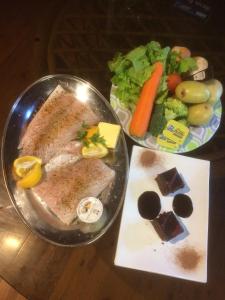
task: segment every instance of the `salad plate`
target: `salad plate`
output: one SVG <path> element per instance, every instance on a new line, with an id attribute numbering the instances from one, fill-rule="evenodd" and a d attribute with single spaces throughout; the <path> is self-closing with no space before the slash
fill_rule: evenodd
<path id="1" fill-rule="evenodd" d="M 125 132 L 128 136 L 140 145 L 153 149 L 176 153 L 183 153 L 191 151 L 198 148 L 208 142 L 213 136 L 217 130 L 220 124 L 222 111 L 221 98 L 223 90 L 222 84 L 218 80 L 213 78 L 212 68 L 204 57 L 196 56 L 191 56 L 190 50 L 185 47 L 162 47 L 157 41 L 152 41 L 144 45 L 136 47 L 126 54 L 117 53 L 112 60 L 108 62 L 109 68 L 113 75 L 111 79 L 112 85 L 110 93 L 110 103 L 119 118 Z M 165 129 L 171 120 L 179 128 L 185 125 L 187 134 L 182 142 L 172 147 L 172 144 L 168 145 L 170 137 L 165 135 Z M 162 72 L 158 75 L 154 75 L 157 61 L 161 66 Z M 133 136 L 130 132 L 130 123 L 134 127 L 139 128 L 135 135 L 132 128 Z M 147 89 L 152 91 L 152 95 L 148 98 L 146 93 Z M 144 115 L 143 121 L 143 111 L 147 111 Z M 173 142 L 177 143 L 175 137 Z"/>
<path id="2" fill-rule="evenodd" d="M 209 185 L 210 165 L 209 161 L 191 158 L 181 155 L 148 149 L 138 146 L 134 146 L 132 152 L 128 182 L 122 215 L 117 246 L 114 263 L 118 266 L 138 270 L 170 276 L 194 281 L 203 282 L 207 281 L 208 216 L 209 210 Z M 153 225 L 152 221 L 142 217 L 139 212 L 139 199 L 147 190 L 158 194 L 160 201 L 160 214 L 172 212 L 176 217 L 181 225 L 185 229 L 183 233 L 166 241 L 161 238 Z M 185 184 L 185 186 L 172 193 L 167 195 L 163 195 L 156 180 L 158 175 L 175 167 Z M 191 198 L 193 209 L 192 214 L 181 217 L 174 208 L 174 198 L 182 193 Z M 149 154 L 152 159 L 146 159 Z M 142 159 L 145 155 L 145 161 Z"/>
<path id="3" fill-rule="evenodd" d="M 176 150 L 169 149 L 161 146 L 156 142 L 156 138 L 149 133 L 148 133 L 144 139 L 136 138 L 129 133 L 129 128 L 132 116 L 132 114 L 130 110 L 123 106 L 118 98 L 115 94 L 116 86 L 113 85 L 111 89 L 110 98 L 110 102 L 114 110 L 119 118 L 121 123 L 123 127 L 124 132 L 132 139 L 137 143 L 142 146 L 153 149 L 159 150 L 176 153 L 184 153 L 189 152 L 198 148 L 208 142 L 213 136 L 216 132 L 220 125 L 222 112 L 222 105 L 220 100 L 214 105 L 214 109 L 213 116 L 208 124 L 204 126 L 197 127 L 191 126 L 189 135 L 187 139 L 183 145 Z"/>

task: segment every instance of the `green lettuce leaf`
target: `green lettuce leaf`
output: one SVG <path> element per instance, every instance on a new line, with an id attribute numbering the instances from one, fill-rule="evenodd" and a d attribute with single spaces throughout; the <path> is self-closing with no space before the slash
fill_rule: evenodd
<path id="1" fill-rule="evenodd" d="M 179 65 L 178 72 L 180 73 L 184 73 L 195 70 L 197 67 L 196 60 L 194 58 L 190 57 L 186 57 L 186 58 L 181 59 Z"/>
<path id="2" fill-rule="evenodd" d="M 130 61 L 125 58 L 121 53 L 117 53 L 113 59 L 114 60 L 109 61 L 108 64 L 110 71 L 115 73 L 118 74 L 125 71 L 131 64 Z"/>
<path id="3" fill-rule="evenodd" d="M 153 64 L 158 61 L 163 62 L 165 66 L 165 64 L 167 59 L 167 57 L 170 51 L 170 47 L 161 48 L 161 46 L 158 42 L 152 41 L 146 45 L 147 49 L 147 55 L 151 64 Z"/>
<path id="4" fill-rule="evenodd" d="M 136 71 L 134 68 L 134 67 L 129 68 L 127 74 L 131 81 L 135 83 L 139 86 L 142 87 L 145 82 L 145 81 L 149 79 L 153 69 L 153 67 L 149 65 L 143 69 Z"/>

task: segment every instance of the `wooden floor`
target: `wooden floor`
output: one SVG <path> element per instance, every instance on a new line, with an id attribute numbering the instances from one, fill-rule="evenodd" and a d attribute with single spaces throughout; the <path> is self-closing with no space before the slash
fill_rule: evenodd
<path id="1" fill-rule="evenodd" d="M 25 300 L 27 299 L 20 294 L 6 282 L 2 279 L 0 277 L 0 299 L 3 300 Z"/>
<path id="2" fill-rule="evenodd" d="M 4 30 L 0 32 L 1 42 L 6 46 L 1 48 L 0 57 L 0 63 L 2 68 L 5 61 L 8 66 L 7 68 L 11 70 L 10 76 L 14 78 L 13 69 L 8 65 L 12 59 L 12 53 L 16 52 L 19 43 L 20 38 L 22 41 L 23 37 L 17 38 L 18 34 L 17 33 L 16 28 L 18 28 L 27 36 L 28 31 L 33 29 L 28 26 L 26 31 L 26 26 L 22 27 L 20 26 L 24 25 L 18 21 L 23 19 L 17 13 L 20 7 L 25 20 L 24 23 L 25 25 L 28 18 L 28 13 L 26 15 L 26 8 L 29 12 L 29 8 L 27 5 L 19 6 L 15 6 L 14 10 L 9 9 L 9 5 L 6 3 L 4 4 L 5 8 L 4 11 L 9 13 L 4 15 L 4 17 L 0 19 L 0 24 L 4 27 Z M 0 300 L 28 300 L 24 297 L 19 293 L 5 281 L 0 277 Z M 5 22 L 8 23 L 9 18 L 11 26 L 3 26 Z M 2 80 L 7 77 L 1 76 L 4 73 L 1 73 L 0 76 Z M 0 120 L 0 127 L 2 127 L 3 120 Z M 16 5 L 22 5 L 17 3 Z M 11 38 L 13 33 L 13 39 Z M 28 73 L 28 78 L 30 75 Z M 24 74 L 20 76 L 25 76 Z M 12 99 L 15 96 L 13 95 Z M 35 20 L 34 23 L 35 25 Z"/>

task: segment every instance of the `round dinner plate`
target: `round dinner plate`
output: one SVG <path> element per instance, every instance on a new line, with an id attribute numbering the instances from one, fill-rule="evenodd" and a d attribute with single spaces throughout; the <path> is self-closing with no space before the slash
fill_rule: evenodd
<path id="1" fill-rule="evenodd" d="M 217 130 L 220 124 L 222 112 L 222 105 L 220 100 L 215 103 L 214 107 L 214 111 L 213 116 L 208 124 L 204 126 L 194 127 L 191 126 L 189 135 L 184 144 L 179 147 L 178 149 L 174 150 L 169 149 L 161 146 L 156 143 L 156 138 L 149 133 L 148 133 L 144 139 L 135 138 L 129 134 L 129 127 L 132 115 L 130 111 L 126 108 L 122 106 L 119 100 L 115 95 L 116 86 L 112 85 L 110 96 L 110 101 L 111 105 L 116 113 L 123 127 L 124 132 L 132 139 L 140 145 L 148 148 L 170 152 L 177 153 L 182 153 L 189 152 L 193 150 L 198 148 L 208 142 L 213 136 Z"/>
<path id="2" fill-rule="evenodd" d="M 44 239 L 52 243 L 63 246 L 75 246 L 88 244 L 96 240 L 105 233 L 112 224 L 116 217 L 122 205 L 126 188 L 128 168 L 128 154 L 123 130 L 121 130 L 116 149 L 103 159 L 105 163 L 115 171 L 115 178 L 112 184 L 105 189 L 98 197 L 102 202 L 104 207 L 102 216 L 98 222 L 89 224 L 83 223 L 76 219 L 69 225 L 63 224 L 49 209 L 43 199 L 39 199 L 31 189 L 26 189 L 18 188 L 15 181 L 12 170 L 13 162 L 19 155 L 18 146 L 27 126 L 41 106 L 55 88 L 59 85 L 65 90 L 73 93 L 78 101 L 87 102 L 94 112 L 100 116 L 102 121 L 112 123 L 120 124 L 119 120 L 109 103 L 102 95 L 102 94 L 89 83 L 78 77 L 67 75 L 49 75 L 38 80 L 31 85 L 18 97 L 11 110 L 6 123 L 2 140 L 1 156 L 4 179 L 8 193 L 13 204 L 19 215 L 30 229 Z M 75 177 L 77 174 L 70 174 Z"/>

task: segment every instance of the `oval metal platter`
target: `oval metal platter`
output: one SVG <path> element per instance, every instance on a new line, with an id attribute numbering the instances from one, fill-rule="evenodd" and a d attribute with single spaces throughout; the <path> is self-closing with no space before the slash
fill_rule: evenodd
<path id="1" fill-rule="evenodd" d="M 114 221 L 122 205 L 127 182 L 128 166 L 128 153 L 123 131 L 121 130 L 116 149 L 109 154 L 104 160 L 105 163 L 115 170 L 115 181 L 103 191 L 99 197 L 102 201 L 104 208 L 102 217 L 96 223 L 88 224 L 74 220 L 71 225 L 64 225 L 48 208 L 44 203 L 43 199 L 38 199 L 32 191 L 32 189 L 22 189 L 17 187 L 12 170 L 13 161 L 19 156 L 19 151 L 18 146 L 27 126 L 41 106 L 55 88 L 60 85 L 66 90 L 72 92 L 78 100 L 82 101 L 84 91 L 87 103 L 93 110 L 101 116 L 101 121 L 120 124 L 120 121 L 108 102 L 99 91 L 86 81 L 77 77 L 69 75 L 49 75 L 38 80 L 28 87 L 16 100 L 7 119 L 2 140 L 2 146 L 1 155 L 4 178 L 8 193 L 15 208 L 22 219 L 31 230 L 46 240 L 54 244 L 64 246 L 77 246 L 92 243 L 105 233 Z"/>

